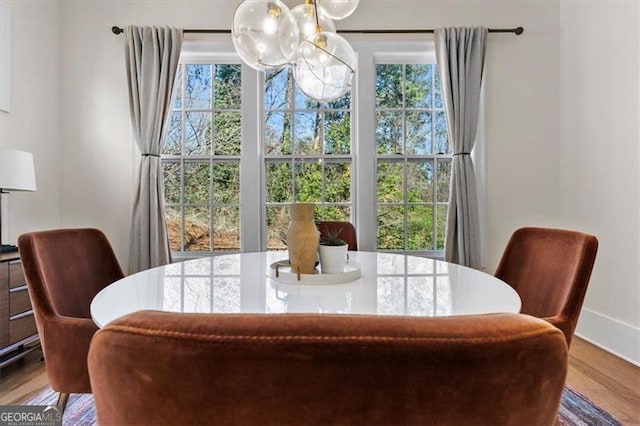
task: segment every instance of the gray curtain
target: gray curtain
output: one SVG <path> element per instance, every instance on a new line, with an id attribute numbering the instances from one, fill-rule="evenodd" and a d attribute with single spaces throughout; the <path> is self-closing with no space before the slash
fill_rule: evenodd
<path id="1" fill-rule="evenodd" d="M 124 29 L 127 43 L 125 48 L 131 119 L 133 133 L 141 154 L 131 220 L 130 235 L 129 269 L 131 273 L 166 264 L 171 262 L 163 200 L 164 189 L 160 157 L 164 144 L 164 135 L 182 42 L 182 30 L 174 28 L 140 27 L 129 26 Z"/>
<path id="2" fill-rule="evenodd" d="M 481 253 L 477 190 L 473 161 L 470 154 L 473 148 L 477 129 L 485 51 L 486 28 L 476 27 L 474 28 L 444 28 L 435 30 L 435 40 L 436 54 L 448 127 L 449 140 L 453 149 L 453 157 L 451 169 L 451 181 L 445 245 L 445 260 L 477 269 L 481 267 Z"/>

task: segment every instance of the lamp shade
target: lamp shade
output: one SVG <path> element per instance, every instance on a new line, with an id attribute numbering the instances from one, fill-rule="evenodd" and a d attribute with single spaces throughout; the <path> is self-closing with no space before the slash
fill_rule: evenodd
<path id="1" fill-rule="evenodd" d="M 326 15 L 331 19 L 340 20 L 345 18 L 351 15 L 355 10 L 359 4 L 359 0 L 324 0 L 320 3 L 325 10 Z"/>
<path id="2" fill-rule="evenodd" d="M 238 54 L 247 65 L 259 71 L 263 71 L 269 68 L 281 68 L 287 65 L 293 57 L 299 42 L 299 32 L 298 25 L 288 7 L 279 0 L 247 0 L 239 5 L 234 14 L 231 31 L 233 44 Z"/>
<path id="3" fill-rule="evenodd" d="M 323 102 L 334 100 L 348 92 L 351 87 L 356 64 L 356 56 L 350 44 L 342 37 L 334 33 L 320 32 L 313 37 L 302 42 L 298 48 L 297 57 L 293 66 L 294 78 L 299 89 L 311 98 Z"/>
<path id="4" fill-rule="evenodd" d="M 318 20 L 316 20 L 316 9 L 313 4 L 309 4 L 305 3 L 294 7 L 291 11 L 299 27 L 300 37 L 299 41 L 301 42 L 315 35 L 318 22 L 323 32 L 328 32 L 335 33 L 336 29 L 333 21 L 326 16 L 322 8 L 318 7 Z"/>
<path id="5" fill-rule="evenodd" d="M 7 191 L 36 191 L 36 183 L 33 158 L 32 154 L 28 152 L 12 149 L 4 148 L 0 150 L 0 190 Z"/>

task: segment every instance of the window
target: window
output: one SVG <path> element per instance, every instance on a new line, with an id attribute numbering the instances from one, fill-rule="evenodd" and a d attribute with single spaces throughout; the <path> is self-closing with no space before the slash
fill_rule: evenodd
<path id="1" fill-rule="evenodd" d="M 397 64 L 377 63 L 376 68 L 375 92 L 376 118 L 377 181 L 377 250 L 433 253 L 444 250 L 444 238 L 447 210 L 451 157 L 452 152 L 447 139 L 446 121 L 440 93 L 437 69 L 434 64 Z"/>
<path id="2" fill-rule="evenodd" d="M 289 220 L 288 207 L 291 202 L 312 202 L 317 204 L 316 220 L 351 220 L 351 175 L 352 167 L 351 144 L 351 107 L 350 94 L 332 102 L 321 104 L 306 97 L 295 85 L 292 73 L 286 68 L 278 71 L 265 73 L 264 92 L 264 146 L 266 205 L 267 249 L 285 249 L 284 240 Z"/>
<path id="3" fill-rule="evenodd" d="M 451 155 L 435 60 L 425 50 L 424 43 L 368 43 L 355 43 L 359 63 L 352 92 L 332 102 L 320 103 L 307 98 L 297 88 L 288 69 L 259 73 L 240 62 L 230 45 L 214 52 L 187 54 L 181 60 L 162 160 L 165 186 L 165 201 L 171 250 L 181 258 L 222 252 L 286 249 L 285 238 L 289 222 L 288 205 L 293 202 L 317 203 L 316 220 L 349 220 L 357 226 L 360 249 L 407 252 L 438 257 L 442 256 L 449 187 Z M 394 54 L 379 53 L 377 49 L 385 50 Z"/>
<path id="4" fill-rule="evenodd" d="M 241 144 L 241 68 L 240 64 L 192 63 L 182 63 L 179 68 L 171 114 L 162 159 L 164 176 L 167 223 L 171 250 L 178 252 L 240 251 L 240 166 Z"/>

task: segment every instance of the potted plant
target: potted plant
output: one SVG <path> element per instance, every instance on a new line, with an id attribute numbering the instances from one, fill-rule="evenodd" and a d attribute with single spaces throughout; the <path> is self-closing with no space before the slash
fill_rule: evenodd
<path id="1" fill-rule="evenodd" d="M 336 230 L 326 230 L 326 232 L 322 233 L 319 244 L 319 253 L 321 269 L 322 273 L 326 273 L 330 274 L 335 273 L 340 273 L 344 272 L 344 267 L 346 262 L 348 246 L 346 242 L 340 238 L 340 234 L 343 228 Z"/>

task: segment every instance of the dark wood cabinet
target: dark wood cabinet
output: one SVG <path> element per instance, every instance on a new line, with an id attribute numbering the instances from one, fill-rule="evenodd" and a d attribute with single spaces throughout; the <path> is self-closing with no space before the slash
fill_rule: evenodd
<path id="1" fill-rule="evenodd" d="M 18 253 L 0 254 L 0 368 L 5 366 L 21 358 L 27 354 L 39 348 L 39 343 L 36 325 L 23 272 Z"/>

